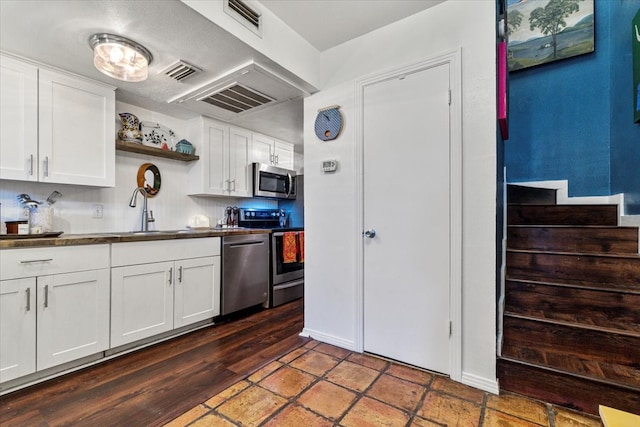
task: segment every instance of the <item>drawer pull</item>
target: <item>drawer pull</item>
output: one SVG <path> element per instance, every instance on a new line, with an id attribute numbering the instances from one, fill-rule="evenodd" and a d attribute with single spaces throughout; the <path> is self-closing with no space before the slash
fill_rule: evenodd
<path id="1" fill-rule="evenodd" d="M 170 285 L 172 284 L 173 268 L 170 268 L 169 271 L 169 278 L 168 280 Z"/>
<path id="2" fill-rule="evenodd" d="M 182 266 L 180 266 L 178 270 L 179 275 L 178 279 L 178 283 L 182 283 Z"/>
<path id="3" fill-rule="evenodd" d="M 50 259 L 43 259 L 29 260 L 25 260 L 19 262 L 22 264 L 36 263 L 43 262 L 49 262 L 53 261 L 53 258 L 48 258 Z"/>
<path id="4" fill-rule="evenodd" d="M 48 308 L 48 285 L 45 285 L 44 290 L 44 308 Z"/>
<path id="5" fill-rule="evenodd" d="M 30 293 L 31 293 L 30 288 L 27 288 L 26 291 L 26 296 L 27 300 L 26 309 L 27 312 L 30 311 L 30 305 L 31 300 Z"/>

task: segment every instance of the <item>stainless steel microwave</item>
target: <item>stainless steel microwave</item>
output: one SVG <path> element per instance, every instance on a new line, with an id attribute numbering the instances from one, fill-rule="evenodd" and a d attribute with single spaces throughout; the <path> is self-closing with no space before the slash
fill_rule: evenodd
<path id="1" fill-rule="evenodd" d="M 253 163 L 253 195 L 257 197 L 262 197 L 282 199 L 296 199 L 295 183 L 296 171 L 259 163 Z"/>

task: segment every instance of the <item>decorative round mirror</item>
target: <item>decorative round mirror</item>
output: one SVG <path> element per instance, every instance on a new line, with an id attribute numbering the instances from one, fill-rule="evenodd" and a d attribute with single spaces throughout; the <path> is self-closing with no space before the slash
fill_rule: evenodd
<path id="1" fill-rule="evenodd" d="M 138 187 L 142 187 L 146 190 L 148 197 L 153 197 L 159 192 L 161 185 L 161 176 L 159 170 L 156 165 L 150 163 L 146 163 L 141 165 L 138 171 L 137 176 L 137 183 Z"/>

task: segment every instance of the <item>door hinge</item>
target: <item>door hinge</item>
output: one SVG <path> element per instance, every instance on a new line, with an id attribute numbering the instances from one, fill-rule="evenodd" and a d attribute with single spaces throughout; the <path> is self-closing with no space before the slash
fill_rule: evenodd
<path id="1" fill-rule="evenodd" d="M 451 105 L 452 99 L 452 92 L 450 88 L 448 91 L 448 105 Z"/>

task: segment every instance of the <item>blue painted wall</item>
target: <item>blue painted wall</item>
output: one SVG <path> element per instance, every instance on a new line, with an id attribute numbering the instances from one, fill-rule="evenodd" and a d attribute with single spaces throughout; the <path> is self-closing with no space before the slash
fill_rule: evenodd
<path id="1" fill-rule="evenodd" d="M 611 2 L 611 20 L 613 30 L 610 39 L 611 59 L 610 63 L 612 87 L 611 98 L 611 193 L 625 193 L 625 214 L 640 215 L 640 124 L 633 124 L 633 89 L 632 62 L 632 31 L 631 20 L 640 9 L 640 0 L 616 0 Z"/>
<path id="2" fill-rule="evenodd" d="M 639 0 L 596 0 L 595 9 L 596 36 L 594 53 L 510 73 L 510 137 L 505 146 L 505 160 L 508 182 L 515 182 L 568 179 L 570 196 L 608 195 L 624 191 L 627 214 L 640 213 L 640 162 L 640 126 L 633 124 L 633 114 L 631 67 L 631 20 L 638 8 Z"/>

